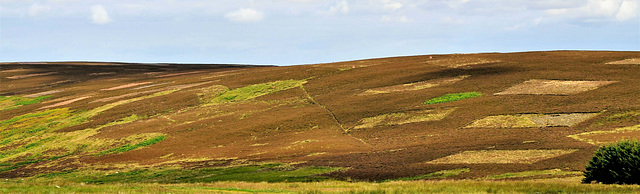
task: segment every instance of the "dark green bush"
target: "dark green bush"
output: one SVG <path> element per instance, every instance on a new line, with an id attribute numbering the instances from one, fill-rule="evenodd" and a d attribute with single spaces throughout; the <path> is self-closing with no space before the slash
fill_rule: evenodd
<path id="1" fill-rule="evenodd" d="M 586 167 L 586 171 L 584 171 L 585 178 L 581 181 L 585 183 L 595 182 L 607 184 L 640 184 L 640 141 L 631 141 L 627 140 L 614 144 L 600 147 L 596 152 L 594 156 Z"/>

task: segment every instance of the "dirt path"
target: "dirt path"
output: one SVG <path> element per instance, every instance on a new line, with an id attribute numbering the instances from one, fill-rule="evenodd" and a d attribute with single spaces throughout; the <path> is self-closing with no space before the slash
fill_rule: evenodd
<path id="1" fill-rule="evenodd" d="M 339 121 L 336 115 L 330 109 L 323 105 L 319 103 L 311 96 L 310 95 L 306 89 L 301 85 L 300 87 L 306 95 L 307 97 L 312 103 L 317 105 L 327 112 L 333 119 L 336 124 L 343 132 L 345 134 L 358 141 L 371 148 L 375 148 L 373 146 L 367 143 L 363 140 L 355 137 L 348 133 L 349 131 L 349 129 L 345 129 L 341 123 Z"/>

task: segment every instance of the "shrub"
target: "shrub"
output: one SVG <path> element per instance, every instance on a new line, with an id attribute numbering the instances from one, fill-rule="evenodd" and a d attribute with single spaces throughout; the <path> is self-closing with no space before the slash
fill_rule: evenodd
<path id="1" fill-rule="evenodd" d="M 600 147 L 596 152 L 594 156 L 586 167 L 586 171 L 584 173 L 585 178 L 581 181 L 584 183 L 597 182 L 607 184 L 640 184 L 640 141 L 632 141 L 626 140 L 610 145 Z"/>

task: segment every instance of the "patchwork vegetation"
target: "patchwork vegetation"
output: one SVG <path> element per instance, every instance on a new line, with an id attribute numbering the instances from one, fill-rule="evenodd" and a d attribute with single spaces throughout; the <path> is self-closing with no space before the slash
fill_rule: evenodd
<path id="1" fill-rule="evenodd" d="M 28 191 L 51 192 L 110 189 L 147 188 L 155 192 L 401 192 L 547 192 L 638 191 L 637 187 L 610 187 L 599 185 L 580 185 L 581 177 L 576 172 L 583 171 L 597 145 L 640 137 L 640 101 L 638 94 L 640 66 L 604 64 L 609 61 L 637 58 L 639 52 L 601 52 L 556 51 L 552 52 L 499 53 L 399 57 L 286 67 L 194 64 L 148 64 L 69 62 L 47 63 L 0 63 L 0 185 L 0 192 Z M 55 76 L 35 75 L 55 71 Z"/>

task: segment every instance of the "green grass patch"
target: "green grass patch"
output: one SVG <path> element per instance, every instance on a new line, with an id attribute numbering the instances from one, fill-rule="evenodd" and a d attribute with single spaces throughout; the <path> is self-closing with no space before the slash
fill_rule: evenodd
<path id="1" fill-rule="evenodd" d="M 26 123 L 26 121 L 30 118 L 38 118 L 47 119 L 43 121 L 46 122 L 60 117 L 47 118 L 46 116 L 52 114 L 63 114 L 68 113 L 68 109 L 64 108 L 66 109 L 48 109 L 46 110 L 33 113 L 29 113 L 11 118 L 11 119 L 0 121 L 0 130 L 3 124 L 8 125 L 15 123 L 19 121 Z"/>
<path id="2" fill-rule="evenodd" d="M 158 143 L 162 141 L 167 137 L 163 135 L 162 136 L 158 136 L 144 141 L 133 145 L 131 144 L 127 144 L 101 152 L 97 155 L 103 155 L 120 153 L 129 151 L 148 146 Z"/>
<path id="3" fill-rule="evenodd" d="M 61 180 L 51 181 L 47 179 L 43 181 L 19 180 L 21 179 L 0 180 L 0 193 L 112 193 L 116 191 L 122 193 L 243 193 L 363 193 L 638 193 L 640 186 L 634 185 L 581 184 L 577 178 L 570 177 L 559 179 L 496 181 L 490 180 L 450 180 L 428 181 L 392 181 L 379 183 L 375 182 L 356 182 L 334 181 L 310 182 L 271 183 L 259 182 L 255 183 L 241 182 L 187 183 L 175 184 L 141 183 L 86 184 Z"/>
<path id="4" fill-rule="evenodd" d="M 40 97 L 32 98 L 24 98 L 17 102 L 16 101 L 16 105 L 20 106 L 25 105 L 35 104 L 41 102 L 41 101 L 49 98 L 52 96 L 38 96 Z"/>
<path id="5" fill-rule="evenodd" d="M 187 187 L 181 186 L 183 187 L 168 187 L 171 189 L 187 191 L 195 191 L 199 190 L 212 191 L 224 191 L 232 193 L 294 193 L 294 192 L 286 190 L 265 189 L 253 189 L 233 188 L 221 188 L 209 187 L 199 186 L 191 187 Z"/>
<path id="6" fill-rule="evenodd" d="M 29 98 L 14 96 L 0 96 L 0 110 L 8 110 L 17 108 L 21 106 L 39 103 L 40 102 L 53 96 L 41 96 L 33 98 Z"/>
<path id="7" fill-rule="evenodd" d="M 318 175 L 340 170 L 342 168 L 320 167 L 303 167 L 297 168 L 286 164 L 272 163 L 266 164 L 228 167 L 187 169 L 160 169 L 154 168 L 133 170 L 125 172 L 112 173 L 107 175 L 104 173 L 94 173 L 90 175 L 80 171 L 75 174 L 64 174 L 63 176 L 74 182 L 83 182 L 97 184 L 114 183 L 206 183 L 224 181 L 266 182 L 304 182 L 329 180 L 329 178 Z"/>
<path id="8" fill-rule="evenodd" d="M 456 176 L 463 173 L 470 172 L 470 168 L 464 168 L 460 169 L 444 170 L 435 172 L 424 175 L 416 176 L 412 177 L 408 177 L 397 179 L 396 180 L 406 181 L 415 180 L 431 179 L 444 178 L 455 176 Z"/>
<path id="9" fill-rule="evenodd" d="M 552 169 L 550 170 L 538 170 L 526 171 L 522 172 L 508 173 L 496 175 L 491 175 L 486 177 L 486 179 L 500 179 L 519 178 L 531 177 L 540 176 L 558 176 L 575 175 L 577 176 L 582 174 L 582 172 L 572 171 L 563 171 L 559 169 Z"/>
<path id="10" fill-rule="evenodd" d="M 216 103 L 222 103 L 240 101 L 251 99 L 268 94 L 301 86 L 307 81 L 301 80 L 284 80 L 282 81 L 277 81 L 266 83 L 252 85 L 227 91 L 214 98 L 211 102 Z"/>
<path id="11" fill-rule="evenodd" d="M 464 93 L 458 93 L 448 94 L 438 97 L 434 98 L 424 102 L 424 104 L 434 104 L 443 103 L 461 100 L 471 98 L 478 97 L 482 95 L 481 93 L 475 92 L 466 92 Z"/>

